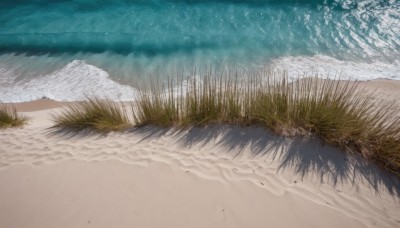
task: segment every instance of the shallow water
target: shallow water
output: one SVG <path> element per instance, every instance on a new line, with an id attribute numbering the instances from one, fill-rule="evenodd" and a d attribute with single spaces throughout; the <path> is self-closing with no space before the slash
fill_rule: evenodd
<path id="1" fill-rule="evenodd" d="M 0 2 L 0 101 L 22 101 L 46 96 L 59 100 L 78 100 L 78 94 L 71 93 L 55 95 L 54 88 L 75 89 L 68 84 L 75 82 L 84 90 L 99 91 L 117 81 L 122 84 L 132 84 L 139 78 L 146 80 L 150 75 L 163 76 L 177 72 L 210 69 L 221 71 L 236 69 L 247 71 L 259 70 L 270 67 L 286 70 L 292 75 L 315 72 L 333 75 L 341 74 L 362 79 L 385 78 L 400 79 L 400 0 L 212 0 L 78 0 L 72 1 L 15 0 Z M 38 78 L 47 83 L 48 87 L 38 86 Z M 127 94 L 118 95 L 113 92 L 109 96 L 121 99 Z M 93 78 L 93 82 L 87 84 L 88 78 Z M 119 91 L 120 84 L 112 90 Z"/>

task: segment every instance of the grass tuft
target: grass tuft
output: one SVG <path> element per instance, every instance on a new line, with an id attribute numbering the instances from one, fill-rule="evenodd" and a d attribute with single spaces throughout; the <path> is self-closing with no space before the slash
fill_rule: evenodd
<path id="1" fill-rule="evenodd" d="M 0 129 L 6 128 L 21 127 L 27 124 L 30 118 L 26 116 L 18 114 L 15 107 L 8 105 L 4 104 L 0 104 Z"/>
<path id="2" fill-rule="evenodd" d="M 173 81 L 168 79 L 167 86 L 157 83 L 151 79 L 150 86 L 150 91 L 146 90 L 140 90 L 135 100 L 131 106 L 132 108 L 133 118 L 137 126 L 141 126 L 149 124 L 155 125 L 157 126 L 168 127 L 176 124 L 179 119 L 179 109 L 177 101 L 176 102 L 174 91 L 171 89 Z"/>
<path id="3" fill-rule="evenodd" d="M 69 106 L 64 109 L 62 113 L 52 116 L 54 124 L 52 128 L 70 129 L 79 131 L 80 130 L 89 129 L 101 132 L 118 131 L 123 130 L 131 126 L 125 109 L 123 105 L 110 100 L 102 100 L 98 98 L 87 98 L 87 100 Z"/>
<path id="4" fill-rule="evenodd" d="M 262 75 L 255 75 L 242 79 L 238 75 L 216 76 L 209 73 L 201 77 L 191 77 L 181 81 L 180 85 L 169 79 L 167 84 L 152 83 L 150 91 L 141 91 L 132 106 L 135 123 L 140 126 L 148 124 L 162 126 L 200 126 L 212 124 L 231 124 L 243 126 L 254 125 L 262 125 L 283 136 L 317 136 L 326 143 L 351 153 L 357 153 L 370 160 L 389 171 L 400 176 L 400 121 L 397 114 L 399 110 L 398 106 L 389 103 L 385 104 L 378 103 L 372 99 L 377 96 L 368 93 L 359 87 L 359 82 L 324 79 L 313 77 L 297 80 L 290 82 L 286 74 L 278 75 L 267 72 Z"/>

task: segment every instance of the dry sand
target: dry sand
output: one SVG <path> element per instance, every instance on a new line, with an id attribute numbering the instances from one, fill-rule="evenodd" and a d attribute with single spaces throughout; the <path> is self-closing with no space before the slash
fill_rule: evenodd
<path id="1" fill-rule="evenodd" d="M 43 105 L 37 110 L 35 103 L 28 103 L 31 107 L 19 104 L 17 109 L 32 117 L 31 124 L 21 129 L 0 130 L 0 227 L 10 228 L 117 227 L 297 227 L 400 227 L 400 184 L 398 179 L 389 176 L 357 156 L 349 156 L 314 139 L 306 140 L 298 138 L 291 139 L 278 137 L 261 128 L 230 128 L 222 126 L 181 130 L 146 127 L 122 133 L 113 133 L 106 135 L 97 135 L 89 133 L 55 132 L 49 129 L 51 125 L 49 114 L 60 112 L 59 106 L 64 104 L 51 101 L 36 101 Z M 390 95 L 400 91 L 400 83 L 391 81 L 380 80 L 363 83 L 373 89 L 379 86 Z"/>

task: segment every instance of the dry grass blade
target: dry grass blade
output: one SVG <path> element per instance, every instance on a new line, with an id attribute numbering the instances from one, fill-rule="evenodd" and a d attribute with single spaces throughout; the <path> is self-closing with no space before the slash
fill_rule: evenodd
<path id="1" fill-rule="evenodd" d="M 21 127 L 27 124 L 30 118 L 26 116 L 18 114 L 15 108 L 16 107 L 10 106 L 12 105 L 1 104 L 0 107 L 0 129 L 4 128 Z"/>
<path id="2" fill-rule="evenodd" d="M 75 104 L 71 105 L 64 109 L 62 113 L 52 116 L 54 124 L 53 128 L 69 129 L 73 130 L 77 130 L 90 129 L 103 132 L 113 131 L 117 131 L 125 129 L 131 126 L 124 106 L 120 104 L 113 101 L 107 100 L 103 100 L 96 98 L 87 98 L 87 101 L 80 102 Z"/>

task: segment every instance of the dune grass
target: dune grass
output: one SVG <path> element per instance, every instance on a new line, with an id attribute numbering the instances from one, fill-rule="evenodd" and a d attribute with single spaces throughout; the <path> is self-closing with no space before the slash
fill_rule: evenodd
<path id="1" fill-rule="evenodd" d="M 137 97 L 132 103 L 131 108 L 132 106 L 133 119 L 137 126 L 141 126 L 149 124 L 158 126 L 167 127 L 171 126 L 178 123 L 179 117 L 179 112 L 178 103 L 176 97 L 172 88 L 171 80 L 168 81 L 168 85 L 166 88 L 165 86 L 155 82 L 154 80 L 151 80 L 150 85 L 150 90 L 140 90 Z"/>
<path id="2" fill-rule="evenodd" d="M 174 81 L 170 79 L 166 84 L 162 84 L 151 82 L 150 91 L 146 90 L 139 90 L 139 95 L 134 99 L 132 112 L 136 125 L 140 126 L 149 124 L 163 127 L 170 126 L 202 126 L 214 123 L 228 123 L 237 124 L 241 123 L 242 118 L 242 98 L 239 97 L 241 91 L 237 81 L 229 80 L 222 80 L 222 76 L 216 77 L 209 76 L 204 77 L 204 81 L 200 81 L 193 77 L 176 87 Z"/>
<path id="3" fill-rule="evenodd" d="M 131 126 L 130 122 L 125 109 L 123 105 L 107 99 L 103 100 L 98 98 L 87 98 L 87 100 L 70 105 L 65 108 L 62 113 L 54 115 L 52 117 L 54 123 L 53 128 L 76 130 L 78 131 L 86 129 L 102 132 L 117 131 L 123 130 Z"/>
<path id="4" fill-rule="evenodd" d="M 148 90 L 141 89 L 131 104 L 133 118 L 136 126 L 151 125 L 166 127 L 174 126 L 179 127 L 204 126 L 214 124 L 228 124 L 242 126 L 261 125 L 281 135 L 290 137 L 299 136 L 307 137 L 316 136 L 326 143 L 351 153 L 357 153 L 370 160 L 389 171 L 400 176 L 400 128 L 399 107 L 393 103 L 385 103 L 381 101 L 374 100 L 375 95 L 368 93 L 358 86 L 358 82 L 324 79 L 313 77 L 295 80 L 291 82 L 285 74 L 279 75 L 267 72 L 262 75 L 247 76 L 243 78 L 236 75 L 214 75 L 210 73 L 201 77 L 190 77 L 185 80 L 179 78 L 175 81 L 171 79 L 164 83 L 159 83 L 152 80 Z M 77 130 L 90 129 L 100 132 L 119 131 L 132 126 L 123 105 L 109 100 L 103 100 L 96 98 L 87 98 L 87 101 L 80 102 L 67 107 L 62 113 L 53 116 L 54 128 Z"/>
<path id="5" fill-rule="evenodd" d="M 285 74 L 278 75 L 266 72 L 262 75 L 255 75 L 244 79 L 237 76 L 217 76 L 210 74 L 200 77 L 189 77 L 178 86 L 171 80 L 164 84 L 153 82 L 150 91 L 141 91 L 132 106 L 135 123 L 139 126 L 143 125 L 174 126 L 182 127 L 193 126 L 202 126 L 212 124 L 232 124 L 241 126 L 262 125 L 281 135 L 288 136 L 316 136 L 328 144 L 352 153 L 357 153 L 370 160 L 389 171 L 400 176 L 400 121 L 398 116 L 399 108 L 392 104 L 373 101 L 374 95 L 366 92 L 354 81 L 331 80 L 312 77 L 290 82 Z"/>
<path id="6" fill-rule="evenodd" d="M 4 104 L 0 104 L 0 129 L 17 127 L 21 127 L 27 124 L 29 120 L 29 117 L 22 115 L 18 114 L 15 107 L 8 105 Z"/>

